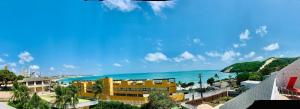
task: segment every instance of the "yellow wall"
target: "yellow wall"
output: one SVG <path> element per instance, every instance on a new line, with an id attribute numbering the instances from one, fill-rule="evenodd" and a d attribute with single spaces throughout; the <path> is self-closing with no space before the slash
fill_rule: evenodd
<path id="1" fill-rule="evenodd" d="M 163 80 L 160 82 L 156 82 L 152 80 L 138 81 L 129 81 L 125 80 L 119 81 L 113 81 L 112 78 L 103 78 L 103 92 L 100 98 L 104 100 L 114 100 L 132 104 L 143 104 L 148 102 L 147 98 L 150 93 L 156 92 L 169 94 L 172 99 L 176 101 L 180 101 L 184 99 L 184 94 L 180 94 L 176 93 L 176 83 L 174 82 L 170 82 L 167 80 Z M 72 83 L 75 85 L 81 88 L 79 94 L 79 95 L 83 97 L 92 98 L 95 96 L 93 92 L 89 90 L 91 90 L 91 87 L 96 83 L 93 81 L 79 81 Z"/>

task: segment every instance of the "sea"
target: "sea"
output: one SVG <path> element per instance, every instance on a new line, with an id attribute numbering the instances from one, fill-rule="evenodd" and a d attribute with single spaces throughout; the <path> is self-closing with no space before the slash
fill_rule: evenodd
<path id="1" fill-rule="evenodd" d="M 175 78 L 176 82 L 193 82 L 197 84 L 199 81 L 199 74 L 201 74 L 202 83 L 205 84 L 206 84 L 207 79 L 214 77 L 215 74 L 218 74 L 220 80 L 221 79 L 229 78 L 229 76 L 230 74 L 232 78 L 236 77 L 236 74 L 234 73 L 225 73 L 221 72 L 218 70 L 194 70 L 192 71 L 184 71 L 166 72 L 161 72 L 143 73 L 133 73 L 121 74 L 117 74 L 98 76 L 88 76 L 68 78 L 61 79 L 60 82 L 66 83 L 67 84 L 73 82 L 71 81 L 84 80 L 96 80 L 102 78 L 109 77 L 115 79 L 113 80 L 118 80 L 123 79 L 121 80 L 132 79 L 156 79 L 171 78 Z"/>

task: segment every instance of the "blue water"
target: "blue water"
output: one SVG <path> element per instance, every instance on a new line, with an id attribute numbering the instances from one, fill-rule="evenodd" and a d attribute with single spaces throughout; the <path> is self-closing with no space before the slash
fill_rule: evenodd
<path id="1" fill-rule="evenodd" d="M 170 72 L 166 72 L 148 73 L 141 73 L 123 74 L 106 75 L 102 76 L 89 76 L 74 78 L 67 78 L 60 80 L 65 83 L 69 83 L 75 80 L 96 80 L 100 78 L 109 77 L 113 78 L 114 80 L 119 79 L 152 79 L 171 78 L 175 78 L 177 83 L 179 81 L 184 82 L 193 82 L 198 83 L 199 79 L 198 76 L 200 72 L 202 75 L 202 82 L 205 84 L 208 78 L 213 77 L 217 73 L 220 79 L 228 78 L 230 74 L 232 77 L 236 77 L 234 73 L 223 73 L 217 70 L 197 70 L 193 71 L 186 71 Z"/>

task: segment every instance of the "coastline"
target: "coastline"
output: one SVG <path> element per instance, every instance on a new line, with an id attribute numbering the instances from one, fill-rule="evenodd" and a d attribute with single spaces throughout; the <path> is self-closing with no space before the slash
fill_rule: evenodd
<path id="1" fill-rule="evenodd" d="M 228 78 L 229 75 L 232 75 L 232 77 L 236 77 L 234 73 L 227 73 L 221 72 L 218 70 L 194 70 L 192 71 L 186 71 L 180 72 L 182 71 L 172 72 L 166 72 L 148 73 L 138 73 L 120 74 L 116 74 L 97 76 L 81 76 L 83 75 L 77 76 L 72 76 L 61 78 L 58 81 L 65 83 L 69 83 L 73 81 L 88 80 L 96 80 L 100 78 L 108 77 L 112 78 L 116 80 L 119 79 L 123 80 L 138 79 L 152 79 L 171 78 L 175 78 L 176 82 L 184 82 L 188 83 L 189 82 L 193 82 L 197 85 L 199 80 L 198 76 L 200 72 L 202 75 L 202 83 L 205 84 L 206 84 L 207 80 L 208 79 L 212 77 L 216 74 L 218 74 L 219 78 L 219 79 L 223 79 Z"/>

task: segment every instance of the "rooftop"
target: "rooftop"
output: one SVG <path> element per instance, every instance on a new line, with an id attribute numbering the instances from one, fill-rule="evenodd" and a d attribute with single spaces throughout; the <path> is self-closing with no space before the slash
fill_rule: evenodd
<path id="1" fill-rule="evenodd" d="M 23 78 L 25 79 L 18 81 L 21 82 L 34 81 L 38 81 L 51 80 L 51 78 L 45 77 L 33 77 L 29 78 Z"/>

